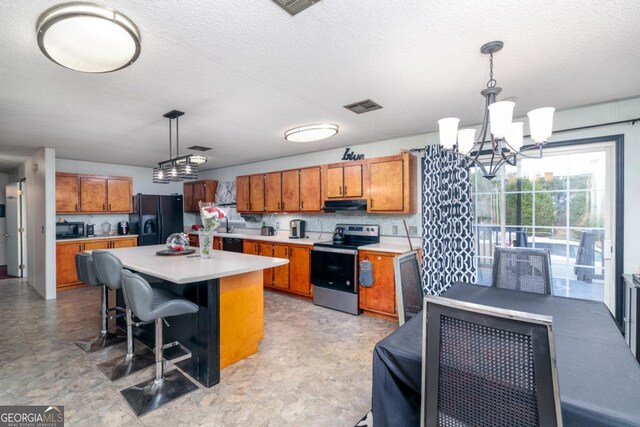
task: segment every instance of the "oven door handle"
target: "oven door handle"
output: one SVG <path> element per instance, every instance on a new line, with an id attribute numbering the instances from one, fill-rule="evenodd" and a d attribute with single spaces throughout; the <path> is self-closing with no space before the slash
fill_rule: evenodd
<path id="1" fill-rule="evenodd" d="M 359 252 L 355 249 L 342 249 L 338 248 L 322 247 L 315 247 L 315 245 L 312 251 L 317 252 L 323 252 L 334 253 L 352 255 L 357 255 L 358 253 Z"/>

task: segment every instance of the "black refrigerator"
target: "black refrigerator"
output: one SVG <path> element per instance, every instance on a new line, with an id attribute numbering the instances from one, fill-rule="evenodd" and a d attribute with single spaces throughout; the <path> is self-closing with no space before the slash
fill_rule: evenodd
<path id="1" fill-rule="evenodd" d="M 148 195 L 139 193 L 133 196 L 133 203 L 134 213 L 129 215 L 130 229 L 132 234 L 138 234 L 138 246 L 164 244 L 167 238 L 172 234 L 184 231 L 183 218 L 183 196 L 179 195 Z"/>

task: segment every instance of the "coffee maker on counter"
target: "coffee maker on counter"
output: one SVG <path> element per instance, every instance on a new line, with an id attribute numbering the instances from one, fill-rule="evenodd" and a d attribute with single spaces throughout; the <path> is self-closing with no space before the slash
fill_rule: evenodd
<path id="1" fill-rule="evenodd" d="M 290 221 L 290 232 L 289 237 L 290 239 L 294 239 L 305 238 L 305 221 L 300 219 L 295 219 Z"/>

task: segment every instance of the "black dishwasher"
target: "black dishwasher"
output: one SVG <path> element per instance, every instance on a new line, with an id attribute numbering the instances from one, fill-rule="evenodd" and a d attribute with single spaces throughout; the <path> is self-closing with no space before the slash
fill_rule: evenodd
<path id="1" fill-rule="evenodd" d="M 237 238 L 223 237 L 222 241 L 223 245 L 222 247 L 224 251 L 228 251 L 241 253 L 243 252 L 242 243 L 242 239 Z"/>

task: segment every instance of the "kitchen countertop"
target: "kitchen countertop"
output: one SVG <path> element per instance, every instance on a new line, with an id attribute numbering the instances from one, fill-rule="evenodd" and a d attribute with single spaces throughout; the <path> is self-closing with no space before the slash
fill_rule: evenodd
<path id="1" fill-rule="evenodd" d="M 126 235 L 113 235 L 105 236 L 99 235 L 88 237 L 75 238 L 63 239 L 57 239 L 56 242 L 69 242 L 89 240 L 117 239 L 124 238 L 138 237 L 138 235 L 136 234 L 130 234 Z"/>
<path id="2" fill-rule="evenodd" d="M 157 251 L 166 249 L 166 245 L 152 245 L 127 248 L 107 249 L 120 259 L 125 267 L 140 273 L 146 274 L 178 284 L 183 284 L 203 281 L 262 270 L 288 264 L 289 260 L 285 259 L 214 250 L 211 259 L 204 260 L 199 257 L 175 256 L 162 256 L 156 255 Z M 196 249 L 196 254 L 200 253 Z"/>
<path id="3" fill-rule="evenodd" d="M 276 243 L 307 245 L 312 245 L 316 243 L 330 241 L 332 236 L 328 233 L 326 237 L 316 238 L 290 239 L 285 235 L 281 234 L 272 236 L 264 236 L 259 234 L 237 233 L 222 233 L 216 232 L 213 236 L 221 237 L 236 238 L 246 240 L 262 241 Z M 401 254 L 411 251 L 408 243 L 405 238 L 383 236 L 380 243 L 376 244 L 360 246 L 359 249 L 364 250 L 390 253 Z M 420 247 L 419 239 L 414 237 L 412 240 L 414 250 Z M 192 231 L 188 233 L 197 235 L 197 232 Z M 318 235 L 315 231 L 312 235 Z"/>

